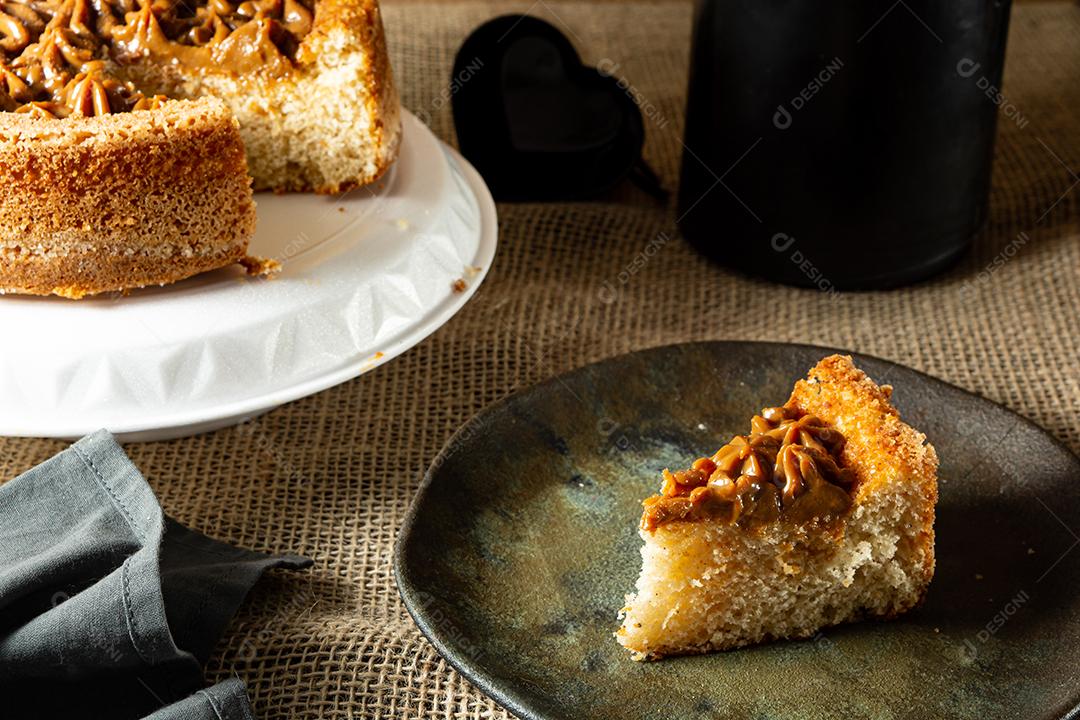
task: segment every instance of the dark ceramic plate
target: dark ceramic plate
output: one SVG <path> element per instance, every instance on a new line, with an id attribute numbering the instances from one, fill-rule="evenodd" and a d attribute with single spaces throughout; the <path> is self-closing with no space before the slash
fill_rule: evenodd
<path id="1" fill-rule="evenodd" d="M 871 622 L 829 629 L 813 640 L 777 643 L 719 654 L 636 664 L 612 636 L 625 593 L 632 590 L 639 567 L 637 527 L 641 499 L 657 489 L 659 471 L 711 452 L 745 428 L 752 412 L 785 401 L 793 383 L 830 349 L 763 343 L 712 342 L 651 349 L 581 368 L 498 402 L 463 426 L 431 466 L 399 538 L 394 567 L 402 597 L 419 626 L 445 658 L 480 688 L 523 718 L 979 718 L 1074 718 L 1080 714 L 1080 460 L 1036 425 L 994 404 L 908 368 L 858 355 L 855 362 L 876 380 L 895 385 L 894 399 L 905 419 L 927 434 L 941 457 L 936 574 L 924 607 L 893 622 Z"/>

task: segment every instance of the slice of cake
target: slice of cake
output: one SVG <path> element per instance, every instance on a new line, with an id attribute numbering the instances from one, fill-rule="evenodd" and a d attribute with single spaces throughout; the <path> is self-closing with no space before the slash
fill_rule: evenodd
<path id="1" fill-rule="evenodd" d="M 824 627 L 866 618 L 892 618 L 920 604 L 934 572 L 934 513 L 937 496 L 937 455 L 923 435 L 903 422 L 890 402 L 891 386 L 877 386 L 845 356 L 830 356 L 820 361 L 796 387 L 785 406 L 766 409 L 752 419 L 750 434 L 736 437 L 710 458 L 699 458 L 687 471 L 665 472 L 661 493 L 645 500 L 641 522 L 642 570 L 634 595 L 628 598 L 616 638 L 639 660 L 728 649 L 774 639 L 811 637 Z"/>

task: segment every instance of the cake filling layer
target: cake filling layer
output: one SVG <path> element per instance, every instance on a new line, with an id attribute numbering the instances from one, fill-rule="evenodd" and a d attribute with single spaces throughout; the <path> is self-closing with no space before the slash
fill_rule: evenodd
<path id="1" fill-rule="evenodd" d="M 787 520 L 795 522 L 826 521 L 844 514 L 851 505 L 856 480 L 853 473 L 842 466 L 840 456 L 845 443 L 844 435 L 818 418 L 786 406 L 765 409 L 751 420 L 751 434 L 737 436 L 710 458 L 698 458 L 689 469 L 673 473 L 665 469 L 661 493 L 645 500 L 641 527 L 650 531 L 667 522 L 714 519 L 741 525 Z"/>

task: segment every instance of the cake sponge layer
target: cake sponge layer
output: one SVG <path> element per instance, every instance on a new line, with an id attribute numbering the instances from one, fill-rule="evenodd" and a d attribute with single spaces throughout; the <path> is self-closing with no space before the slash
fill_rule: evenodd
<path id="1" fill-rule="evenodd" d="M 125 72 L 142 91 L 177 98 L 217 97 L 230 108 L 239 121 L 255 190 L 306 191 L 334 194 L 373 182 L 388 169 L 398 154 L 401 132 L 399 99 L 390 68 L 379 6 L 376 0 L 316 0 L 313 26 L 298 48 L 293 69 L 281 77 L 220 71 L 194 71 L 150 56 L 125 67 Z"/>

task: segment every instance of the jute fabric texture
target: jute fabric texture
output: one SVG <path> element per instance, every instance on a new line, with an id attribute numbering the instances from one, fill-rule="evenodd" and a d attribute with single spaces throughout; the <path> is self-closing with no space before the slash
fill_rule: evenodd
<path id="1" fill-rule="evenodd" d="M 676 232 L 673 210 L 630 188 L 596 203 L 500 205 L 500 249 L 487 281 L 460 315 L 417 348 L 357 380 L 275 410 L 242 426 L 171 442 L 136 444 L 125 447 L 158 494 L 165 513 L 212 537 L 264 552 L 312 556 L 316 566 L 303 573 L 273 573 L 256 588 L 213 655 L 210 681 L 236 675 L 247 682 L 255 714 L 265 720 L 351 718 L 503 718 L 509 715 L 450 668 L 418 632 L 400 601 L 390 567 L 395 536 L 424 469 L 457 426 L 486 405 L 521 387 L 585 363 L 639 348 L 699 339 L 759 339 L 832 345 L 899 361 L 997 401 L 1043 425 L 1074 450 L 1080 449 L 1080 62 L 1080 4 L 1020 3 L 1013 9 L 988 228 L 956 268 L 930 281 L 887 293 L 834 293 L 777 286 L 720 269 L 696 255 Z M 450 107 L 452 57 L 470 30 L 490 17 L 510 11 L 531 12 L 561 27 L 589 64 L 600 64 L 625 80 L 646 111 L 647 159 L 669 188 L 675 188 L 680 158 L 691 12 L 689 3 L 465 3 L 397 4 L 387 0 L 384 17 L 402 101 L 449 143 L 455 142 Z M 64 443 L 42 440 L 0 439 L 0 477 L 10 478 L 63 449 Z"/>

